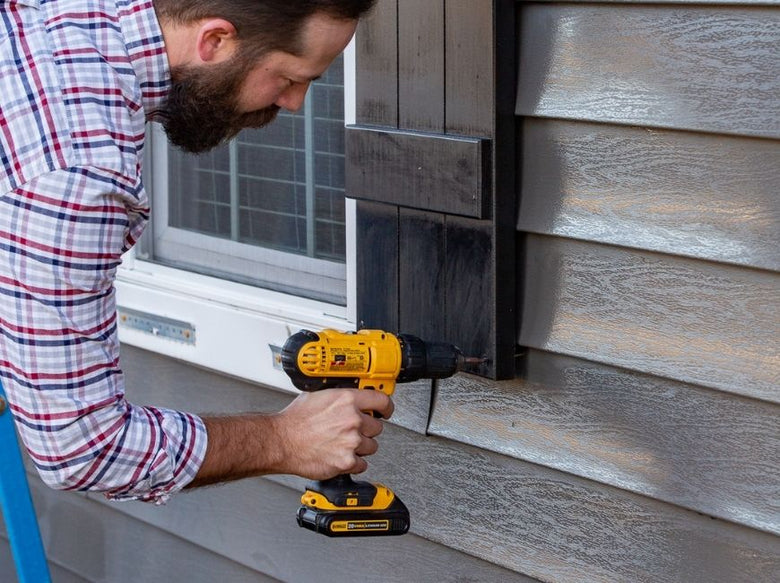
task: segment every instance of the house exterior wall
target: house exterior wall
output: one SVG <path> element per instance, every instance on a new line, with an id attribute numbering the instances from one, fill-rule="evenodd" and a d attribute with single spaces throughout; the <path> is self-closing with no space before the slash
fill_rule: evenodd
<path id="1" fill-rule="evenodd" d="M 716 582 L 773 581 L 780 570 L 780 320 L 780 228 L 780 9 L 775 2 L 629 3 L 380 0 L 377 12 L 360 32 L 358 124 L 490 139 L 492 181 L 485 215 L 479 219 L 375 202 L 360 202 L 358 236 L 385 254 L 364 258 L 363 270 L 384 269 L 362 287 L 366 323 L 461 343 L 486 342 L 495 357 L 506 359 L 506 333 L 511 332 L 511 374 L 461 375 L 437 383 L 398 387 L 396 423 L 389 423 L 367 476 L 391 485 L 412 511 L 412 534 L 400 538 L 336 542 L 300 529 L 293 522 L 302 481 L 286 477 L 246 481 L 177 496 L 163 509 L 137 504 L 110 504 L 96 497 L 34 489 L 49 557 L 75 581 L 170 581 L 153 568 L 169 557 L 185 581 L 394 581 Z M 123 353 L 130 398 L 154 404 L 217 412 L 281 408 L 291 397 L 126 346 Z M 440 309 L 437 297 L 452 297 L 455 288 L 469 309 Z M 476 246 L 487 260 L 477 265 L 461 261 Z M 483 323 L 474 324 L 475 296 L 486 304 Z M 82 530 L 89 544 L 73 545 L 73 533 Z M 511 85 L 511 110 L 506 112 L 506 86 Z"/>

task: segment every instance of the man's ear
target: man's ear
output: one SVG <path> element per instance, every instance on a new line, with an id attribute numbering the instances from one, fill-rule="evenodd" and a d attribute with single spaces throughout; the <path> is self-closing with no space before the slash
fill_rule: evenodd
<path id="1" fill-rule="evenodd" d="M 236 46 L 237 36 L 237 32 L 235 26 L 230 22 L 226 20 L 217 18 L 202 21 L 198 33 L 196 42 L 197 44 L 196 48 L 199 59 L 205 63 L 216 63 L 225 61 L 232 56 Z"/>

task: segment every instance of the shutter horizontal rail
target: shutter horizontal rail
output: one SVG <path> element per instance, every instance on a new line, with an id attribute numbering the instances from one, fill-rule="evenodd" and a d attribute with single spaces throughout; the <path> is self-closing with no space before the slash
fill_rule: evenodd
<path id="1" fill-rule="evenodd" d="M 484 219 L 490 198 L 491 169 L 490 164 L 489 140 L 477 137 L 469 137 L 353 125 L 346 128 L 346 195 L 357 199 L 387 203 L 417 209 Z"/>

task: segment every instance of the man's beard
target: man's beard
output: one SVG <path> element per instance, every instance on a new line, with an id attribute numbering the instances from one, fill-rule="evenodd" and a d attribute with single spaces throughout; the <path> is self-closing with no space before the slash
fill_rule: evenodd
<path id="1" fill-rule="evenodd" d="M 242 129 L 263 127 L 275 119 L 280 107 L 273 105 L 256 111 L 241 113 L 237 111 L 237 100 L 241 85 L 250 66 L 239 59 L 233 59 L 226 63 L 210 67 L 177 66 L 172 69 L 172 86 L 162 109 L 157 113 L 171 143 L 190 153 L 203 153 L 231 139 Z"/>

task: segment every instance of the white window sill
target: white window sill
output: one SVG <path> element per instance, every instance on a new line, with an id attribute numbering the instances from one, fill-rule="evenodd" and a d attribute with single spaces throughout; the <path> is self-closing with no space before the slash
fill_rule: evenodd
<path id="1" fill-rule="evenodd" d="M 116 278 L 117 306 L 121 316 L 122 309 L 185 322 L 194 329 L 194 342 L 183 342 L 128 326 L 119 319 L 119 341 L 244 379 L 292 392 L 297 392 L 280 366 L 272 347 L 281 347 L 289 336 L 302 328 L 313 329 L 334 328 L 340 330 L 355 330 L 354 321 L 349 321 L 347 308 L 210 277 L 138 260 L 131 253 L 126 256 Z"/>

